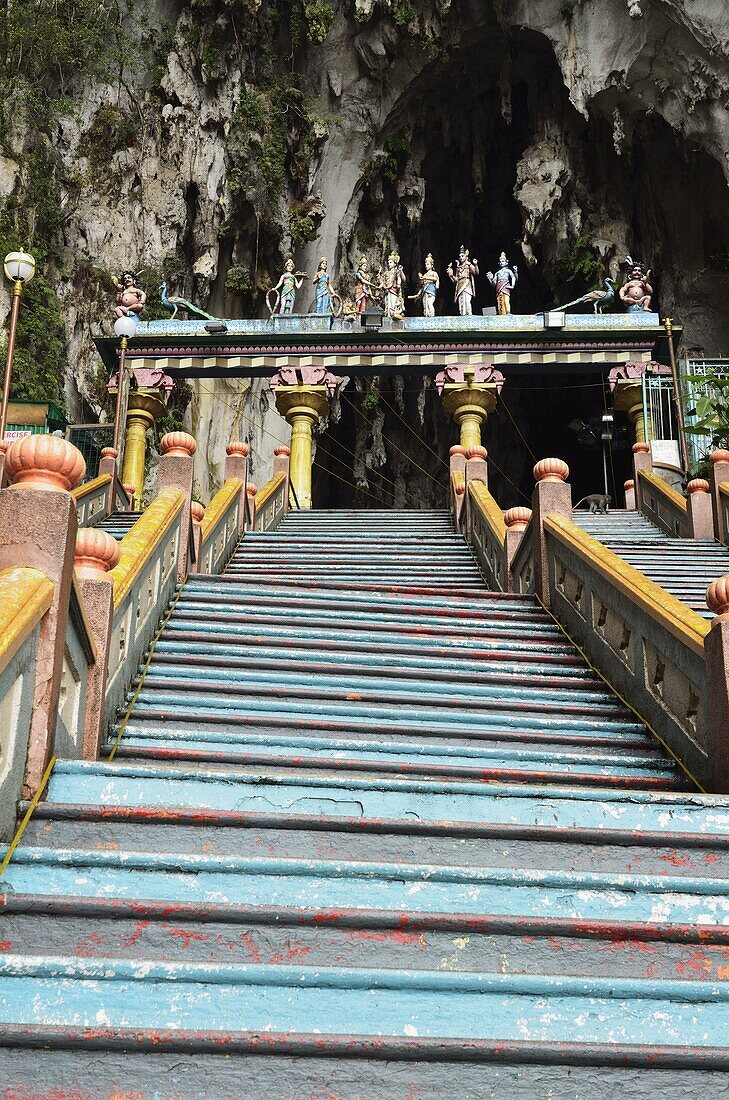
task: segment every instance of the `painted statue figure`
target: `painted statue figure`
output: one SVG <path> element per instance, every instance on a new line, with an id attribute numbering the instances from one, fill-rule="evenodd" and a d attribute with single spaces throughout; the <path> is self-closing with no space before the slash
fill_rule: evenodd
<path id="1" fill-rule="evenodd" d="M 498 314 L 502 315 L 511 314 L 511 292 L 515 288 L 518 278 L 517 265 L 510 265 L 505 253 L 503 251 L 499 258 L 499 267 L 496 273 L 487 272 L 487 277 L 491 285 L 495 288 Z"/>
<path id="2" fill-rule="evenodd" d="M 653 288 L 649 281 L 651 273 L 644 264 L 633 261 L 629 255 L 625 261 L 629 268 L 629 273 L 626 281 L 619 291 L 619 296 L 629 312 L 635 312 L 650 311 L 653 292 Z"/>
<path id="3" fill-rule="evenodd" d="M 140 317 L 146 305 L 147 297 L 138 280 L 138 275 L 131 271 L 127 270 L 122 272 L 121 279 L 113 278 L 114 284 L 117 290 L 113 312 L 115 317 L 130 316 Z"/>
<path id="4" fill-rule="evenodd" d="M 277 313 L 283 316 L 289 316 L 294 312 L 295 292 L 301 288 L 304 279 L 309 278 L 306 273 L 296 271 L 293 259 L 289 258 L 285 264 L 284 271 L 275 286 L 269 289 L 266 295 L 266 302 L 272 315 Z M 272 305 L 269 298 L 273 294 L 277 295 L 277 301 Z"/>
<path id="5" fill-rule="evenodd" d="M 321 257 L 317 271 L 312 278 L 314 293 L 314 313 L 320 315 L 332 314 L 332 290 L 330 276 L 328 272 L 328 262 L 325 257 Z"/>
<path id="6" fill-rule="evenodd" d="M 423 315 L 426 317 L 435 317 L 435 301 L 437 293 L 439 289 L 439 276 L 434 267 L 434 260 L 432 254 L 429 253 L 425 259 L 425 273 L 419 273 L 419 277 L 421 284 L 421 292 L 423 308 Z"/>
<path id="7" fill-rule="evenodd" d="M 355 276 L 354 304 L 357 314 L 363 314 L 366 310 L 369 303 L 370 296 L 374 294 L 376 288 L 371 280 L 367 258 L 363 255 L 359 261 Z"/>
<path id="8" fill-rule="evenodd" d="M 381 278 L 381 287 L 385 294 L 384 309 L 385 315 L 395 320 L 403 320 L 405 313 L 403 291 L 405 277 L 399 254 L 393 251 L 388 258 L 387 267 Z"/>
<path id="9" fill-rule="evenodd" d="M 459 257 L 454 270 L 453 264 L 449 263 L 447 269 L 447 273 L 454 285 L 454 299 L 458 307 L 460 316 L 472 315 L 472 304 L 475 293 L 475 283 L 474 276 L 479 274 L 478 262 L 475 258 L 471 259 L 469 255 L 469 250 L 462 245 L 459 251 Z"/>

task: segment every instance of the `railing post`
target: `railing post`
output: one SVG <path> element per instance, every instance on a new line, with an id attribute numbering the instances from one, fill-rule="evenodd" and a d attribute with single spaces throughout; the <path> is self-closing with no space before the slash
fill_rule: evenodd
<path id="1" fill-rule="evenodd" d="M 40 623 L 35 687 L 25 772 L 24 797 L 33 797 L 53 751 L 63 669 L 76 537 L 78 528 L 75 502 L 69 491 L 82 480 L 86 464 L 79 450 L 64 439 L 52 436 L 33 435 L 11 444 L 7 450 L 5 468 L 12 487 L 0 491 L 0 570 L 24 565 L 36 568 L 47 576 L 54 585 L 53 604 Z"/>
<path id="2" fill-rule="evenodd" d="M 729 482 L 729 450 L 718 449 L 709 454 L 711 468 L 710 473 L 710 487 L 714 529 L 714 537 L 721 543 L 725 543 L 727 536 L 727 532 L 724 527 L 723 514 L 719 487 L 724 482 Z"/>
<path id="3" fill-rule="evenodd" d="M 687 515 L 692 539 L 714 540 L 714 529 L 710 488 L 709 482 L 703 479 L 694 479 L 687 484 Z"/>
<path id="4" fill-rule="evenodd" d="M 624 486 L 625 496 L 625 506 L 626 510 L 636 510 L 636 501 L 635 482 L 633 479 L 625 480 Z"/>
<path id="5" fill-rule="evenodd" d="M 246 492 L 245 488 L 248 474 L 249 448 L 245 442 L 235 441 L 227 445 L 225 467 L 224 480 L 238 479 L 244 484 L 240 495 L 238 527 L 239 534 L 243 533 L 245 526 L 246 504 Z"/>
<path id="6" fill-rule="evenodd" d="M 289 509 L 290 464 L 290 448 L 283 445 L 275 448 L 274 453 L 273 476 L 283 473 L 286 479 L 284 497 L 284 515 Z"/>
<path id="7" fill-rule="evenodd" d="M 82 758 L 92 760 L 98 759 L 102 739 L 105 733 L 105 706 L 113 612 L 113 582 L 108 572 L 118 564 L 121 554 L 120 545 L 112 536 L 97 528 L 83 528 L 77 534 L 74 561 L 74 569 L 78 588 L 83 604 L 89 629 L 96 652 L 96 660 L 89 668 L 83 731 Z"/>
<path id="8" fill-rule="evenodd" d="M 449 458 L 449 467 L 450 471 L 449 486 L 451 510 L 456 531 L 461 530 L 461 519 L 465 498 L 465 483 L 466 449 L 460 445 L 450 447 Z M 453 482 L 453 473 L 462 475 L 462 481 L 455 489 Z"/>
<path id="9" fill-rule="evenodd" d="M 194 549 L 195 567 L 195 572 L 201 572 L 201 550 L 202 538 L 201 523 L 205 514 L 205 509 L 201 503 L 193 501 L 191 505 L 191 511 L 193 542 Z"/>
<path id="10" fill-rule="evenodd" d="M 249 523 L 248 530 L 255 531 L 256 510 L 255 499 L 258 489 L 254 482 L 248 482 L 246 485 L 246 492 L 247 508 L 249 519 Z"/>
<path id="11" fill-rule="evenodd" d="M 466 450 L 464 503 L 465 511 L 465 528 L 468 538 L 471 539 L 472 527 L 472 508 L 468 491 L 469 481 L 480 481 L 488 488 L 488 482 L 487 449 L 480 445 L 470 445 Z"/>
<path id="12" fill-rule="evenodd" d="M 649 444 L 645 442 L 637 442 L 632 446 L 633 458 L 633 476 L 636 507 L 638 511 L 642 511 L 642 488 L 639 473 L 640 469 L 648 472 L 652 472 L 652 458 Z"/>
<path id="13" fill-rule="evenodd" d="M 99 476 L 110 475 L 111 480 L 107 494 L 106 505 L 106 515 L 108 516 L 115 510 L 116 502 L 117 466 L 118 453 L 114 447 L 104 447 L 101 452 L 101 456 L 99 464 Z"/>
<path id="14" fill-rule="evenodd" d="M 525 531 L 532 517 L 532 509 L 519 506 L 508 509 L 504 513 L 504 522 L 507 528 L 504 543 L 504 576 L 502 580 L 504 593 L 513 591 L 511 568 L 514 557 L 521 543 Z"/>
<path id="15" fill-rule="evenodd" d="M 544 519 L 550 515 L 562 515 L 571 519 L 573 512 L 570 487 L 566 482 L 569 472 L 569 467 L 565 462 L 557 458 L 546 458 L 536 464 L 533 471 L 536 482 L 532 499 L 532 526 L 534 577 L 535 593 L 547 607 L 551 602 L 550 598 L 548 564 L 546 542 L 544 530 Z"/>
<path id="16" fill-rule="evenodd" d="M 713 791 L 717 793 L 729 793 L 729 685 L 729 574 L 721 577 L 708 586 L 706 596 L 707 607 L 716 615 L 704 640 L 704 652 L 708 690 L 708 701 L 711 735 L 710 755 L 713 779 Z"/>
<path id="17" fill-rule="evenodd" d="M 159 466 L 157 492 L 169 487 L 179 489 L 185 494 L 180 530 L 180 539 L 177 578 L 181 582 L 187 574 L 191 548 L 190 544 L 192 523 L 191 514 L 193 483 L 193 456 L 196 450 L 196 442 L 192 436 L 183 432 L 171 432 L 162 437 L 160 444 L 162 455 Z"/>

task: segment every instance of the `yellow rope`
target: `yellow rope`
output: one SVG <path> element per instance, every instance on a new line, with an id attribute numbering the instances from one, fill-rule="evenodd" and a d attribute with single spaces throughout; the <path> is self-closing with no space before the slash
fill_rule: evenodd
<path id="1" fill-rule="evenodd" d="M 586 653 L 571 636 L 563 625 L 543 602 L 535 591 L 534 596 L 537 602 L 558 627 L 563 634 L 578 651 L 587 665 L 607 686 L 610 690 L 657 740 L 701 793 L 708 793 L 682 761 L 678 758 L 673 750 L 649 723 L 628 700 L 624 698 L 621 694 L 602 672 L 590 660 Z"/>
<path id="2" fill-rule="evenodd" d="M 20 841 L 49 780 L 54 766 L 58 757 L 54 754 L 51 758 L 43 774 L 38 788 L 31 801 L 0 866 L 0 878 L 3 876 Z"/>
<path id="3" fill-rule="evenodd" d="M 153 639 L 146 662 L 143 667 L 141 676 L 137 687 L 126 711 L 108 757 L 109 761 L 113 760 L 131 714 L 140 694 L 155 651 L 156 646 L 170 619 L 177 606 L 189 578 L 188 573 L 181 584 L 176 596 L 165 617 L 162 621 Z"/>

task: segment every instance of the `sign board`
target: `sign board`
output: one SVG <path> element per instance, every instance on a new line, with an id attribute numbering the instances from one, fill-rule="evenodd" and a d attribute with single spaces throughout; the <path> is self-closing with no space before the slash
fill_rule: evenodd
<path id="1" fill-rule="evenodd" d="M 666 440 L 652 440 L 650 444 L 653 463 L 672 466 L 681 469 L 681 461 L 678 440 L 668 439 Z"/>
<path id="2" fill-rule="evenodd" d="M 22 429 L 6 429 L 4 436 L 6 443 L 11 443 L 27 436 L 34 434 L 32 430 L 33 429 L 26 428 Z"/>

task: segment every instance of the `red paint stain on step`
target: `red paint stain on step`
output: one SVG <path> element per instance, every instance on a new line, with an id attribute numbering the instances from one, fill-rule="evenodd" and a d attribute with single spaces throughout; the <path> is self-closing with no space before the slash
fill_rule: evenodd
<path id="1" fill-rule="evenodd" d="M 138 942 L 146 928 L 150 925 L 150 920 L 140 920 L 136 922 L 134 932 L 129 935 L 122 943 L 123 946 L 128 948 L 133 946 Z"/>

